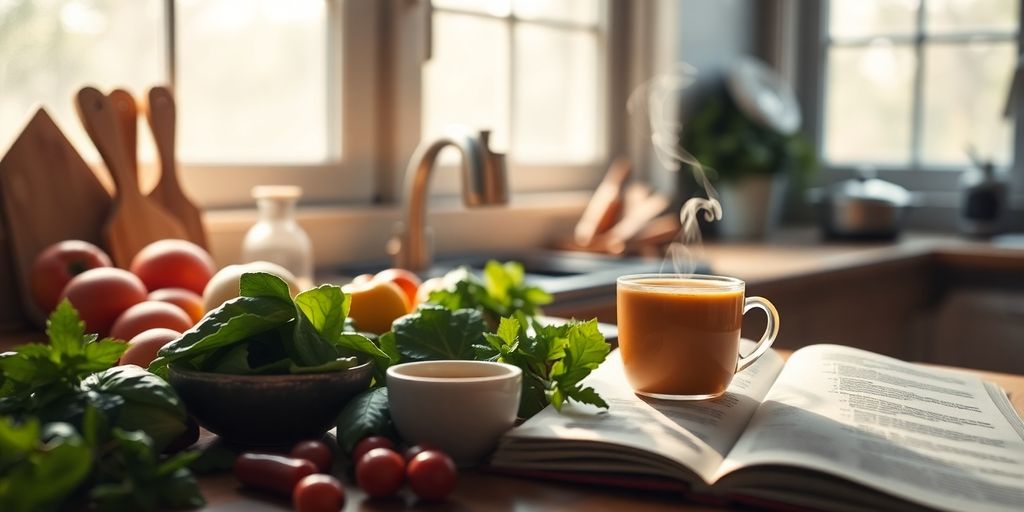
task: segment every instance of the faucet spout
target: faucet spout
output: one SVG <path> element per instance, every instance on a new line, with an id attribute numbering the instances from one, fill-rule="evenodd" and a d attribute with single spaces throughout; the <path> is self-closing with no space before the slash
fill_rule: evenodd
<path id="1" fill-rule="evenodd" d="M 506 204 L 508 199 L 506 163 L 504 154 L 492 152 L 489 147 L 490 132 L 485 130 L 475 134 L 464 128 L 457 128 L 449 131 L 448 135 L 437 140 L 423 143 L 416 149 L 407 167 L 403 214 L 404 223 L 399 225 L 395 236 L 389 241 L 388 250 L 392 256 L 394 266 L 414 271 L 427 270 L 432 262 L 431 250 L 426 231 L 426 211 L 429 179 L 438 155 L 443 148 L 450 146 L 457 148 L 461 154 L 461 177 L 463 202 L 468 207 L 474 207 Z"/>

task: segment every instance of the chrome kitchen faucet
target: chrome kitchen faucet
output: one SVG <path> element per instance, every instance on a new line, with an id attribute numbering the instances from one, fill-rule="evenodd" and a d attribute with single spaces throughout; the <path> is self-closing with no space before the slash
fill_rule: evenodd
<path id="1" fill-rule="evenodd" d="M 463 203 L 468 207 L 504 205 L 508 200 L 506 162 L 504 154 L 492 152 L 489 147 L 490 130 L 482 130 L 476 133 L 464 127 L 451 128 L 447 135 L 440 139 L 422 143 L 415 151 L 407 167 L 403 214 L 404 222 L 397 223 L 395 233 L 388 243 L 387 250 L 392 256 L 394 266 L 414 271 L 423 271 L 429 268 L 432 262 L 432 252 L 426 231 L 426 211 L 428 182 L 437 157 L 443 147 L 454 146 L 461 152 L 461 174 Z"/>

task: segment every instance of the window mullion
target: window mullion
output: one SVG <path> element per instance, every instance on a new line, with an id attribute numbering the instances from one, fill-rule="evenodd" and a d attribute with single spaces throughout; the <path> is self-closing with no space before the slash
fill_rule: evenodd
<path id="1" fill-rule="evenodd" d="M 924 44 L 925 40 L 924 25 L 927 0 L 921 0 L 916 17 L 916 32 L 914 40 L 915 66 L 912 96 L 911 143 L 911 152 L 910 159 L 911 169 L 918 170 L 922 168 L 921 148 L 923 139 L 922 133 L 924 112 L 923 107 L 923 96 L 925 65 Z"/>
<path id="2" fill-rule="evenodd" d="M 507 120 L 508 131 L 507 138 L 508 144 L 507 153 L 513 153 L 517 121 L 515 113 L 515 109 L 517 97 L 515 84 L 517 71 L 516 60 L 515 31 L 517 27 L 517 22 L 514 16 L 510 13 L 505 19 L 507 25 L 509 52 L 509 65 L 507 79 L 508 100 L 507 109 L 508 107 Z"/>

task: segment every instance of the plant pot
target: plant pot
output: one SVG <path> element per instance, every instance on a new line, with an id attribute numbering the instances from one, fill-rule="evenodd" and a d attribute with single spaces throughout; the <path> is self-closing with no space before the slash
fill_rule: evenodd
<path id="1" fill-rule="evenodd" d="M 780 222 L 785 193 L 788 185 L 788 176 L 782 173 L 772 175 L 762 175 L 746 177 L 739 181 L 716 184 L 722 211 L 722 220 L 712 223 L 720 239 L 733 240 L 746 240 L 763 238 L 775 230 Z"/>

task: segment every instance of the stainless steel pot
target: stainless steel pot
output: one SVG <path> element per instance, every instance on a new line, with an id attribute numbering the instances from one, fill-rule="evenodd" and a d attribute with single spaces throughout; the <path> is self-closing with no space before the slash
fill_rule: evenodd
<path id="1" fill-rule="evenodd" d="M 819 201 L 819 217 L 826 236 L 840 238 L 875 239 L 894 239 L 902 229 L 908 210 L 913 202 L 913 195 L 903 187 L 877 178 L 863 176 L 832 184 L 826 188 Z"/>

